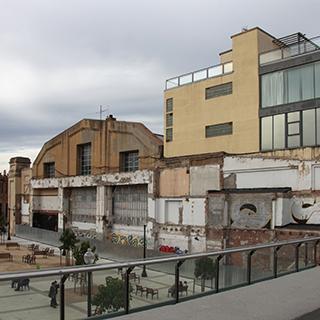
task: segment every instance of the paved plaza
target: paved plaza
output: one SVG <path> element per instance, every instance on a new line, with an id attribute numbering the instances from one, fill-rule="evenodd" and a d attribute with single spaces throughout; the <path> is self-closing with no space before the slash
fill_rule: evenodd
<path id="1" fill-rule="evenodd" d="M 51 282 L 55 280 L 59 281 L 58 277 L 47 277 L 49 278 L 30 279 L 30 290 L 20 291 L 15 291 L 11 286 L 11 282 L 0 282 L 0 320 L 31 320 L 38 319 L 51 320 L 59 318 L 59 305 L 56 309 L 50 308 L 50 299 L 48 296 L 49 289 Z M 169 300 L 173 300 L 172 294 L 168 294 L 168 290 L 174 283 L 174 275 L 163 272 L 157 271 L 155 265 L 152 270 L 147 268 L 148 278 L 141 278 L 142 268 L 133 269 L 137 276 L 136 280 L 131 279 L 131 285 L 133 290 L 129 308 L 137 308 L 151 305 L 155 303 L 165 302 Z M 66 319 L 82 319 L 86 317 L 87 309 L 87 297 L 81 288 L 80 283 L 68 278 L 65 284 L 65 299 Z M 105 284 L 105 278 L 109 276 L 121 278 L 121 274 L 116 270 L 111 270 L 107 271 L 101 271 L 93 273 L 93 291 L 95 292 L 99 284 Z M 188 286 L 188 294 L 198 293 L 201 289 L 199 285 L 194 283 L 193 279 L 181 276 L 181 281 L 185 282 Z M 142 295 L 139 291 L 136 295 L 136 285 L 158 290 L 158 295 L 151 298 L 151 295 L 147 299 L 145 291 Z M 19 238 L 15 238 L 14 241 L 18 241 L 22 245 L 27 246 L 30 242 Z M 105 263 L 112 262 L 105 259 L 100 259 L 97 263 Z M 174 270 L 174 264 L 170 270 Z M 183 295 L 187 295 L 184 291 Z"/>
<path id="2" fill-rule="evenodd" d="M 318 319 L 320 303 L 320 268 L 318 267 L 275 279 L 189 301 L 131 314 L 118 318 L 125 320 L 161 320 L 165 319 L 176 320 L 184 319 L 199 320 L 205 319 L 226 320 L 246 320 L 250 319 L 269 320 L 291 320 L 295 319 L 308 320 Z M 59 320 L 60 305 L 55 309 L 50 307 L 49 289 L 51 282 L 55 280 L 59 281 L 59 277 L 46 277 L 48 278 L 30 279 L 30 290 L 16 291 L 11 286 L 11 282 L 0 282 L 0 320 L 33 320 L 37 319 L 50 320 Z M 137 275 L 137 279 L 131 279 L 131 285 L 133 290 L 130 302 L 130 309 L 145 307 L 174 300 L 167 290 L 174 284 L 173 265 L 168 264 L 164 267 L 170 272 L 160 271 L 157 265 L 153 265 L 152 269 L 147 268 L 148 278 L 141 278 L 142 269 L 137 267 L 132 271 Z M 72 279 L 68 279 L 65 284 L 65 305 L 66 319 L 85 319 L 87 312 L 87 296 L 80 283 Z M 109 276 L 121 278 L 121 274 L 116 270 L 93 272 L 93 294 L 97 291 L 97 287 L 101 284 L 105 284 L 105 278 Z M 199 293 L 201 289 L 199 283 L 195 283 L 190 275 L 181 273 L 181 281 L 186 281 L 188 286 L 188 296 Z M 136 285 L 159 290 L 159 296 L 146 297 L 146 293 L 135 292 Z M 15 238 L 21 245 L 27 246 L 31 241 Z M 100 259 L 98 263 L 106 264 L 113 261 L 104 259 Z M 206 290 L 210 290 L 210 283 L 206 283 Z M 56 250 L 57 255 L 60 250 Z M 92 310 L 96 309 L 92 305 Z"/>

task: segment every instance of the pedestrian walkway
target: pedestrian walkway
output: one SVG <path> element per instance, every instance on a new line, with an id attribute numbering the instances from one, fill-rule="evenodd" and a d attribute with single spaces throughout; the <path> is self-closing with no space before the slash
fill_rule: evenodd
<path id="1" fill-rule="evenodd" d="M 275 279 L 236 289 L 177 304 L 119 317 L 118 320 L 161 320 L 165 319 L 170 320 L 183 320 L 187 319 L 194 320 L 212 319 L 217 320 L 291 320 L 295 319 L 304 320 L 318 320 L 319 311 L 314 311 L 314 318 L 307 314 L 319 308 L 320 304 L 320 267 L 314 268 Z M 299 319 L 302 315 L 306 316 Z"/>

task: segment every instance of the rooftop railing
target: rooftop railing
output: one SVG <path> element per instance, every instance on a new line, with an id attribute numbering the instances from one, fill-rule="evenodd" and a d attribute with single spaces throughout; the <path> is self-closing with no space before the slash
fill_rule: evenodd
<path id="1" fill-rule="evenodd" d="M 219 76 L 233 72 L 233 62 L 228 62 L 226 63 L 217 65 L 202 69 L 192 72 L 176 77 L 166 80 L 166 84 L 165 88 L 166 90 L 170 89 L 195 82 L 198 81 Z"/>
<path id="2" fill-rule="evenodd" d="M 320 49 L 320 36 L 319 36 L 312 38 L 308 41 L 304 41 L 277 49 L 271 50 L 267 52 L 260 54 L 259 59 L 260 65 L 263 65 L 280 60 L 289 58 L 308 53 L 316 51 Z"/>
<path id="3" fill-rule="evenodd" d="M 119 263 L 111 263 L 24 272 L 6 273 L 0 274 L 0 303 L 1 317 L 7 319 L 13 315 L 17 318 L 23 318 L 26 311 L 29 318 L 54 320 L 75 319 L 104 319 L 164 305 L 178 303 L 185 300 L 203 296 L 265 280 L 316 266 L 318 261 L 320 237 L 312 237 L 303 239 L 275 242 L 258 245 L 241 247 L 212 252 L 163 257 Z M 58 279 L 59 289 L 59 305 L 54 308 L 49 307 L 50 300 L 48 294 L 50 285 Z M 146 269 L 146 277 L 140 277 L 144 265 Z"/>

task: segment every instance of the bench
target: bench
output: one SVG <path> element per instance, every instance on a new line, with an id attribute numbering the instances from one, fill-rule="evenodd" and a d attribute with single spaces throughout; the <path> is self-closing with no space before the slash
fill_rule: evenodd
<path id="1" fill-rule="evenodd" d="M 156 297 L 159 298 L 159 293 L 158 289 L 148 288 L 147 286 L 146 291 L 146 297 L 147 299 L 149 294 L 150 294 L 153 300 L 154 295 L 158 296 Z"/>
<path id="2" fill-rule="evenodd" d="M 9 261 L 13 261 L 13 256 L 9 253 L 0 253 L 0 259 L 8 259 Z"/>
<path id="3" fill-rule="evenodd" d="M 147 288 L 146 288 L 141 285 L 136 285 L 136 289 L 135 294 L 137 295 L 138 292 L 141 292 L 141 297 L 143 294 L 143 293 L 147 291 Z"/>
<path id="4" fill-rule="evenodd" d="M 137 279 L 138 283 L 140 283 L 140 276 L 133 272 L 129 274 L 129 280 L 134 280 L 135 283 Z M 121 276 L 123 281 L 125 281 L 126 275 L 126 273 L 122 273 Z"/>
<path id="5" fill-rule="evenodd" d="M 15 248 L 20 249 L 20 245 L 16 242 L 7 242 L 6 245 L 6 249 L 13 248 Z"/>
<path id="6" fill-rule="evenodd" d="M 178 290 L 181 295 L 182 295 L 184 291 L 185 292 L 187 296 L 188 294 L 188 286 L 186 282 L 185 283 L 181 285 L 182 284 L 179 284 L 179 288 Z M 166 296 L 172 295 L 170 296 L 174 297 L 176 291 L 175 286 L 174 284 L 173 286 L 171 286 L 168 290 L 168 295 Z"/>

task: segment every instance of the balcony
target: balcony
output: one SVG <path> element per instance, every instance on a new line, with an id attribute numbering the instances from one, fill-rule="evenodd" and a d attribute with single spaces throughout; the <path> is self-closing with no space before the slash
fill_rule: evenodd
<path id="1" fill-rule="evenodd" d="M 233 62 L 228 62 L 226 63 L 213 66 L 212 66 L 192 72 L 176 77 L 166 80 L 166 84 L 165 89 L 167 90 L 195 82 L 223 75 L 228 74 L 233 72 Z"/>
<path id="2" fill-rule="evenodd" d="M 316 51 L 320 49 L 320 36 L 308 39 L 301 35 L 302 39 L 301 38 L 297 41 L 293 41 L 293 43 L 285 44 L 280 39 L 275 42 L 281 48 L 276 49 L 260 54 L 259 58 L 259 62 L 260 66 L 266 65 L 266 64 L 301 55 L 310 53 Z M 294 35 L 286 37 L 292 37 Z"/>

